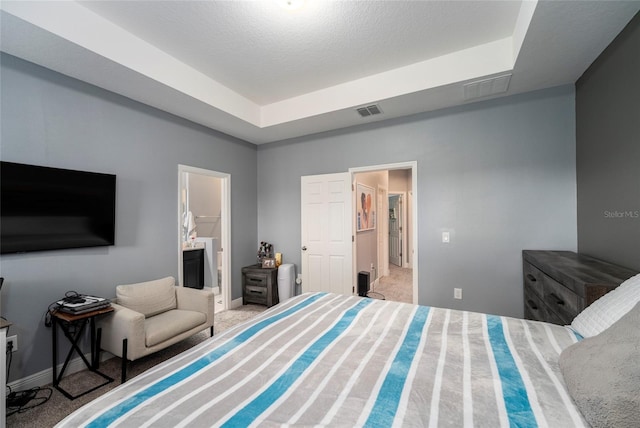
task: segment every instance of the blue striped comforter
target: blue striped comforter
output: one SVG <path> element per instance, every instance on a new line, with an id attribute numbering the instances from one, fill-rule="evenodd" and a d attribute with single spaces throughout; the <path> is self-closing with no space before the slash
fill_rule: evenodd
<path id="1" fill-rule="evenodd" d="M 298 296 L 272 308 L 250 321 L 209 340 L 140 375 L 83 407 L 61 422 L 60 427 L 120 427 L 293 426 L 394 426 L 565 427 L 586 425 L 567 392 L 557 365 L 559 353 L 578 339 L 568 328 L 542 323 L 489 315 L 323 293 L 312 293 Z"/>

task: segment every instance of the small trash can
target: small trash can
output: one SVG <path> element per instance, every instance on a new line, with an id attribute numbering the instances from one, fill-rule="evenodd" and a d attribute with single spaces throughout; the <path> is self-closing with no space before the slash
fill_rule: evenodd
<path id="1" fill-rule="evenodd" d="M 278 269 L 278 273 L 277 280 L 278 286 L 279 302 L 283 302 L 295 295 L 295 264 L 282 264 Z"/>

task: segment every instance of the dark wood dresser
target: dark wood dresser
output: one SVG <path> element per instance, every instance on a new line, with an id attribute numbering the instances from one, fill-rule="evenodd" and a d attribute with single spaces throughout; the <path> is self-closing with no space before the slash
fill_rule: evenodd
<path id="1" fill-rule="evenodd" d="M 242 268 L 242 276 L 243 304 L 251 303 L 265 305 L 269 307 L 279 303 L 277 280 L 278 268 L 263 268 L 258 264 L 254 265 L 248 266 Z"/>
<path id="2" fill-rule="evenodd" d="M 590 257 L 567 251 L 545 251 L 523 250 L 524 309 L 524 318 L 564 325 L 570 324 L 577 314 L 597 299 L 618 286 L 625 280 L 638 272 Z"/>

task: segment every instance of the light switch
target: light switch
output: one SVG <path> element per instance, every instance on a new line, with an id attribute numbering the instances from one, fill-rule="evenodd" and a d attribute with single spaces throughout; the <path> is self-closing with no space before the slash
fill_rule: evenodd
<path id="1" fill-rule="evenodd" d="M 450 233 L 448 232 L 442 232 L 442 242 L 445 243 L 449 243 L 450 241 Z"/>

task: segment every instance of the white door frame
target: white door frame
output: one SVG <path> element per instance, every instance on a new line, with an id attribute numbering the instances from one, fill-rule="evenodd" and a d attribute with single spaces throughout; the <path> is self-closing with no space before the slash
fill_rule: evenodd
<path id="1" fill-rule="evenodd" d="M 413 199 L 413 190 L 407 191 L 406 200 L 406 206 L 405 210 L 406 216 L 405 218 L 406 222 L 406 228 L 411 231 L 413 230 L 414 226 L 413 222 L 417 219 L 408 214 L 413 211 L 414 204 Z M 413 240 L 408 233 L 404 236 L 407 239 L 406 244 L 407 253 L 413 252 Z M 410 258 L 405 258 L 405 267 L 409 268 L 413 268 L 413 260 Z"/>
<path id="2" fill-rule="evenodd" d="M 413 245 L 413 253 L 405 257 L 410 257 L 413 270 L 413 303 L 418 304 L 418 291 L 419 266 L 417 262 L 418 258 L 418 229 L 417 214 L 418 198 L 417 161 L 408 161 L 389 164 L 376 165 L 364 167 L 358 167 L 348 168 L 351 175 L 351 181 L 354 182 L 354 174 L 365 172 L 369 172 L 385 170 L 410 169 L 412 178 L 411 185 L 411 189 L 413 197 L 411 210 L 412 222 L 411 220 L 412 228 L 411 233 Z M 354 268 L 353 284 L 356 284 L 356 273 Z M 357 266 L 357 261 L 354 259 L 353 266 Z M 355 211 L 352 214 L 352 218 L 355 218 Z M 406 207 L 404 211 L 409 211 Z M 355 250 L 353 253 L 355 259 Z M 355 204 L 353 208 L 355 210 Z"/>
<path id="3" fill-rule="evenodd" d="M 182 235 L 182 190 L 186 184 L 183 180 L 185 173 L 189 173 L 215 177 L 221 179 L 221 201 L 222 205 L 221 214 L 221 228 L 220 247 L 219 249 L 222 253 L 222 262 L 221 293 L 223 297 L 224 310 L 231 308 L 231 286 L 230 282 L 231 264 L 231 205 L 230 201 L 231 189 L 230 180 L 232 179 L 230 174 L 184 165 L 178 164 L 178 198 L 177 205 L 178 233 L 177 235 L 179 276 L 178 283 L 182 286 L 183 278 Z"/>

